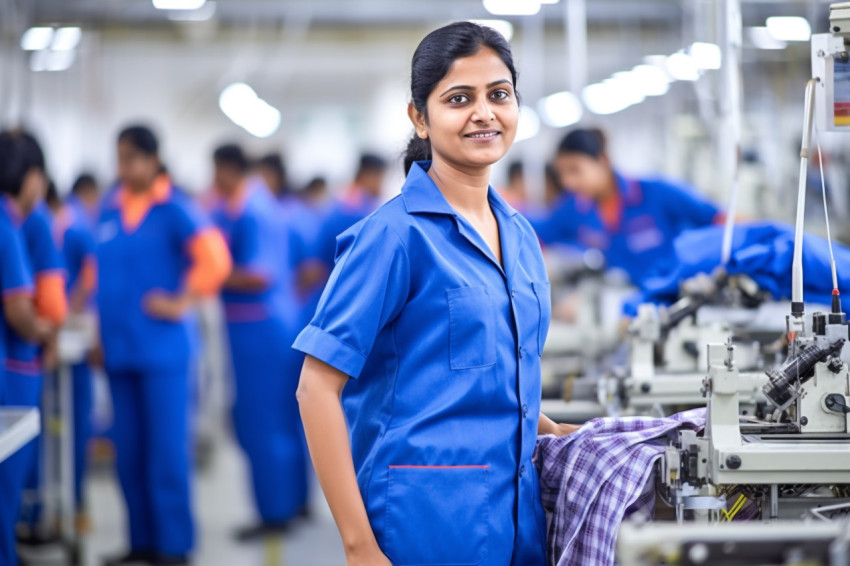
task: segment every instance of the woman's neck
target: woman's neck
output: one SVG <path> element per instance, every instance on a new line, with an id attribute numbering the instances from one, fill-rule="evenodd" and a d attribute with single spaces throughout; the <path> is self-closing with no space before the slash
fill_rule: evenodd
<path id="1" fill-rule="evenodd" d="M 617 195 L 619 191 L 619 186 L 617 178 L 612 170 L 605 186 L 596 199 L 597 202 L 603 202 Z"/>
<path id="2" fill-rule="evenodd" d="M 462 215 L 479 217 L 489 213 L 490 209 L 488 199 L 490 166 L 468 170 L 455 167 L 436 157 L 427 173 L 437 186 L 450 205 Z"/>

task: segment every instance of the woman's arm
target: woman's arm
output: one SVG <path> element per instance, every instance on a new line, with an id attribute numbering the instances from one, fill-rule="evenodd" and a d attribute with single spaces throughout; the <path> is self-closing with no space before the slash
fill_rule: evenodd
<path id="1" fill-rule="evenodd" d="M 348 566 L 392 566 L 380 549 L 374 536 L 356 478 L 346 422 L 340 398 L 348 376 L 308 354 L 305 360 L 296 394 L 310 452 L 320 484 L 326 497 L 342 538 L 346 554 Z"/>
<path id="2" fill-rule="evenodd" d="M 581 425 L 577 425 L 562 423 L 556 423 L 541 412 L 538 427 L 538 435 L 543 435 L 552 434 L 558 436 L 566 436 L 579 429 Z"/>

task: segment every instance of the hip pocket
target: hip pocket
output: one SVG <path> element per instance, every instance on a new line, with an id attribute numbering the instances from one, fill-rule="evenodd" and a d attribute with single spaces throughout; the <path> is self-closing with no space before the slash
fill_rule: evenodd
<path id="1" fill-rule="evenodd" d="M 452 288 L 446 291 L 449 311 L 449 346 L 450 368 L 456 370 L 491 366 L 496 363 L 494 317 L 493 302 L 484 286 Z"/>
<path id="2" fill-rule="evenodd" d="M 389 466 L 385 538 L 385 553 L 396 566 L 472 566 L 481 563 L 488 555 L 489 517 L 489 466 Z"/>

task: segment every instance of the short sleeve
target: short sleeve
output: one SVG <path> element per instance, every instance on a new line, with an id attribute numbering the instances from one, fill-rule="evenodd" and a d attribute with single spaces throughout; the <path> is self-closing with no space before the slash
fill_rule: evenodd
<path id="1" fill-rule="evenodd" d="M 211 227 L 211 222 L 196 203 L 184 195 L 175 195 L 174 200 L 174 212 L 172 220 L 172 226 L 175 231 L 175 235 L 179 242 L 185 245 L 189 244 L 192 239 L 202 231 Z"/>
<path id="2" fill-rule="evenodd" d="M 26 243 L 26 248 L 28 252 L 33 270 L 36 275 L 46 272 L 63 270 L 65 266 L 63 259 L 56 245 L 48 218 L 42 211 L 36 210 L 27 218 L 22 227 Z"/>
<path id="3" fill-rule="evenodd" d="M 374 217 L 344 233 L 339 239 L 339 253 L 335 266 L 321 298 L 314 318 L 296 339 L 293 347 L 326 363 L 354 378 L 358 378 L 381 331 L 396 318 L 406 304 L 410 285 L 410 261 L 402 240 L 393 230 Z"/>
<path id="4" fill-rule="evenodd" d="M 33 283 L 27 267 L 28 260 L 25 254 L 23 241 L 20 234 L 8 227 L 0 227 L 0 277 L 0 290 L 4 299 L 21 292 L 31 293 Z"/>

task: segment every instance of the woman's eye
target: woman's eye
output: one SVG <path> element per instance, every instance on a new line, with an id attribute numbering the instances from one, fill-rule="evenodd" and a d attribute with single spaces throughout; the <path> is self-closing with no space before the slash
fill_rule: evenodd
<path id="1" fill-rule="evenodd" d="M 449 102 L 452 104 L 461 104 L 467 101 L 468 97 L 465 95 L 461 94 L 457 94 L 449 98 Z"/>
<path id="2" fill-rule="evenodd" d="M 507 91 L 503 90 L 498 90 L 500 91 L 495 91 L 491 96 L 493 99 L 498 100 L 507 100 L 510 96 L 510 95 Z"/>

